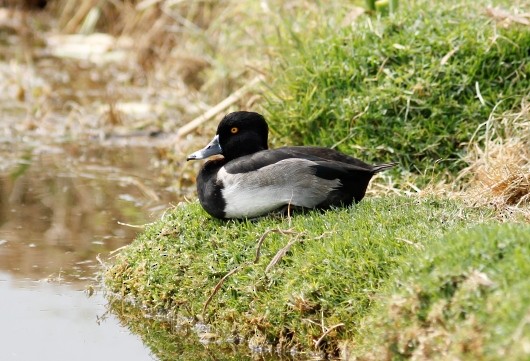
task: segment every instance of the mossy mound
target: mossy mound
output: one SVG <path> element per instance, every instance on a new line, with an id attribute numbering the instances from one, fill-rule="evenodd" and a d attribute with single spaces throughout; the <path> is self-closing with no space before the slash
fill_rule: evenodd
<path id="1" fill-rule="evenodd" d="M 325 213 L 311 212 L 288 219 L 269 217 L 254 221 L 220 221 L 208 218 L 197 203 L 178 207 L 146 230 L 135 242 L 116 257 L 113 264 L 105 273 L 105 284 L 111 292 L 125 299 L 129 298 L 152 314 L 165 314 L 207 323 L 221 340 L 237 336 L 252 345 L 274 345 L 284 349 L 324 350 L 336 354 L 341 340 L 351 339 L 375 301 L 380 288 L 406 260 L 417 255 L 435 239 L 446 233 L 462 229 L 483 219 L 484 212 L 464 208 L 458 203 L 433 199 L 416 199 L 400 197 L 369 199 L 349 208 L 333 210 Z"/>
<path id="2" fill-rule="evenodd" d="M 423 256 L 405 267 L 401 266 L 385 296 L 381 295 L 383 300 L 365 319 L 351 351 L 356 356 L 366 360 L 397 359 L 432 360 L 438 359 L 483 360 L 528 360 L 530 356 L 528 345 L 530 341 L 529 313 L 530 295 L 530 226 L 519 224 L 479 226 L 471 230 L 449 235 L 430 243 Z"/>

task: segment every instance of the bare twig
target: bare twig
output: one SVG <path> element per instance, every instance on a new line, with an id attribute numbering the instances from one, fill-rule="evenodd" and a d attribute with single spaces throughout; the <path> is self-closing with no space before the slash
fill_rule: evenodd
<path id="1" fill-rule="evenodd" d="M 454 48 L 445 55 L 443 57 L 440 62 L 440 63 L 442 66 L 446 64 L 449 60 L 459 49 L 459 47 L 457 46 Z"/>
<path id="2" fill-rule="evenodd" d="M 312 239 L 315 240 L 319 240 L 328 236 L 329 235 L 333 234 L 336 231 L 334 230 L 330 231 L 325 232 L 318 236 Z"/>
<path id="3" fill-rule="evenodd" d="M 313 320 L 307 318 L 303 318 L 302 321 L 303 321 L 319 326 L 321 326 L 321 324 Z"/>
<path id="4" fill-rule="evenodd" d="M 379 68 L 375 77 L 377 79 L 384 70 L 385 66 L 389 59 L 389 57 L 386 57 L 382 62 Z"/>
<path id="5" fill-rule="evenodd" d="M 138 228 L 143 229 L 145 228 L 147 224 L 139 225 L 130 224 L 119 221 L 117 221 L 117 224 L 124 226 L 130 227 L 133 228 Z"/>
<path id="6" fill-rule="evenodd" d="M 264 80 L 264 75 L 259 75 L 237 90 L 228 97 L 198 117 L 194 119 L 180 128 L 177 132 L 176 136 L 172 140 L 173 143 L 178 139 L 188 134 L 194 130 L 202 124 L 218 115 L 221 112 L 238 101 L 250 91 L 259 83 Z"/>
<path id="7" fill-rule="evenodd" d="M 261 237 L 259 238 L 256 250 L 256 256 L 254 262 L 254 263 L 258 263 L 260 258 L 260 253 L 261 247 L 266 237 L 271 233 L 279 233 L 283 235 L 290 234 L 295 234 L 298 232 L 292 231 L 292 229 L 283 230 L 278 228 L 276 229 L 270 229 L 263 233 Z"/>
<path id="8" fill-rule="evenodd" d="M 268 273 L 283 257 L 298 240 L 299 242 L 301 233 L 299 233 L 295 238 L 288 242 L 288 244 L 278 251 L 274 257 L 272 259 L 268 265 L 265 270 L 265 273 Z"/>
<path id="9" fill-rule="evenodd" d="M 212 300 L 213 298 L 218 292 L 221 287 L 228 278 L 233 274 L 242 268 L 243 265 L 241 265 L 236 267 L 227 273 L 216 285 L 213 290 L 211 294 L 206 301 L 203 307 L 202 313 L 204 318 L 204 316 L 205 312 L 209 304 Z"/>
<path id="10" fill-rule="evenodd" d="M 396 240 L 401 241 L 414 247 L 417 249 L 423 249 L 423 246 L 421 244 L 415 243 L 409 240 L 404 238 L 396 237 Z"/>
<path id="11" fill-rule="evenodd" d="M 292 229 L 285 230 L 277 229 L 272 229 L 266 231 L 260 238 L 258 241 L 258 245 L 256 251 L 256 257 L 254 263 L 258 263 L 260 256 L 260 250 L 263 242 L 268 234 L 273 233 L 279 233 L 283 235 L 291 234 L 295 234 L 296 238 L 290 241 L 286 246 L 279 250 L 270 262 L 265 271 L 267 272 L 287 253 L 294 243 L 299 240 L 299 238 L 305 234 L 304 232 L 300 232 L 292 231 Z M 333 233 L 334 231 L 323 232 L 320 236 L 314 238 L 314 240 L 318 240 L 323 238 Z"/>
<path id="12" fill-rule="evenodd" d="M 340 323 L 327 328 L 327 329 L 322 335 L 315 343 L 315 349 L 318 349 L 320 345 L 320 344 L 327 335 L 335 329 L 341 327 L 342 327 L 346 324 L 342 323 Z"/>
<path id="13" fill-rule="evenodd" d="M 99 264 L 105 268 L 107 268 L 107 266 L 101 258 L 99 252 L 96 256 L 96 260 L 97 260 Z"/>
<path id="14" fill-rule="evenodd" d="M 126 245 L 122 246 L 109 252 L 109 256 L 111 256 L 118 252 L 119 252 L 124 249 L 128 247 L 130 245 Z"/>

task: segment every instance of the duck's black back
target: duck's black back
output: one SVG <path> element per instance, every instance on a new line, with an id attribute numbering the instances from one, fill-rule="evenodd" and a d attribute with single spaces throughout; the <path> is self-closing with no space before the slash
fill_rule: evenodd
<path id="1" fill-rule="evenodd" d="M 360 171 L 371 172 L 374 167 L 358 159 L 351 157 L 332 149 L 320 147 L 304 146 L 292 146 L 266 150 L 255 153 L 249 156 L 241 157 L 233 160 L 226 164 L 227 171 L 231 173 L 239 173 L 252 171 L 285 159 L 297 158 L 315 161 L 327 161 L 344 163 L 344 165 L 350 165 L 356 168 Z"/>

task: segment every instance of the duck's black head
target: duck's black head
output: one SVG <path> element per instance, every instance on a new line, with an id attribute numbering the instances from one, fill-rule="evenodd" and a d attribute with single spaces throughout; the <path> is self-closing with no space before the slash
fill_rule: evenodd
<path id="1" fill-rule="evenodd" d="M 203 159 L 216 154 L 222 154 L 227 161 L 263 150 L 268 149 L 268 126 L 263 116 L 254 112 L 238 111 L 226 115 L 219 124 L 216 135 L 212 141 L 204 148 L 188 156 L 187 160 L 199 159 Z"/>
<path id="2" fill-rule="evenodd" d="M 231 113 L 225 116 L 218 126 L 217 133 L 219 137 L 219 141 L 224 157 L 228 160 L 234 159 L 238 157 L 254 153 L 268 148 L 268 126 L 263 116 L 260 114 L 253 112 L 240 111 Z"/>

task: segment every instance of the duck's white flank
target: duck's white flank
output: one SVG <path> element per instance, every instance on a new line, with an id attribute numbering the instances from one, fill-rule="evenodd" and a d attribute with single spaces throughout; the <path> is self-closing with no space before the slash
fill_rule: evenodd
<path id="1" fill-rule="evenodd" d="M 341 183 L 339 179 L 329 180 L 316 177 L 314 168 L 315 162 L 303 159 L 287 159 L 251 172 L 245 173 L 229 174 L 223 166 L 217 174 L 217 180 L 223 183 L 222 195 L 226 203 L 225 217 L 232 218 L 256 217 L 289 204 L 295 206 L 312 208 L 325 200 L 329 192 L 339 187 Z"/>

